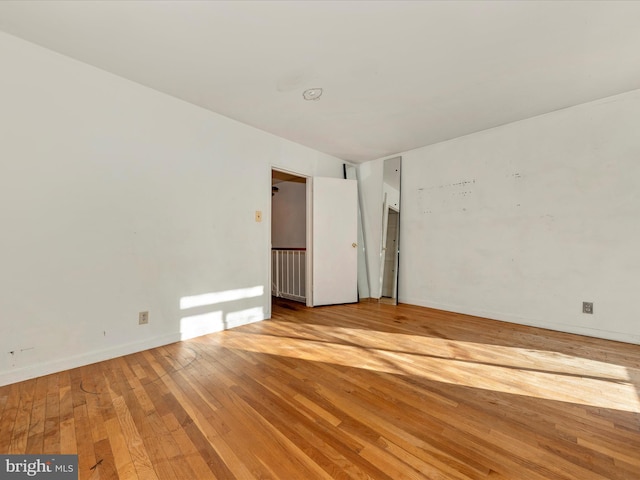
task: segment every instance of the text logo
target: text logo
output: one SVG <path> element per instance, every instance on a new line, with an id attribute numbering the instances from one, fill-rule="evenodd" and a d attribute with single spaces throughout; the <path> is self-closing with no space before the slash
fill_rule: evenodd
<path id="1" fill-rule="evenodd" d="M 78 455 L 0 455 L 0 479 L 5 480 L 35 479 L 46 480 L 78 480 Z"/>

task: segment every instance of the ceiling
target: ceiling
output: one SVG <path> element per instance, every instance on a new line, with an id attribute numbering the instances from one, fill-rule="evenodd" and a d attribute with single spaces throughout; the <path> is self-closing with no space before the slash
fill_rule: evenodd
<path id="1" fill-rule="evenodd" d="M 354 163 L 383 157 L 592 100 L 640 88 L 640 2 L 590 1 L 458 1 L 454 2 L 422 1 L 233 1 L 5 1 L 0 1 L 0 30 L 258 128 Z M 302 92 L 311 87 L 323 88 L 323 96 L 317 101 L 303 101 Z"/>

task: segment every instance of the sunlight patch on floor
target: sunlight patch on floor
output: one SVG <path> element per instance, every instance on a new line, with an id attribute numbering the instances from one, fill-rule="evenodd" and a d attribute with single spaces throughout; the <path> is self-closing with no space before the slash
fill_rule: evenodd
<path id="1" fill-rule="evenodd" d="M 553 351 L 453 340 L 427 336 L 311 324 L 296 324 L 294 329 L 291 323 L 271 320 L 261 326 L 261 333 L 311 340 L 325 341 L 329 339 L 345 344 L 351 344 L 363 347 L 453 359 L 533 370 L 542 370 L 548 373 L 555 372 L 563 374 L 595 376 L 620 380 L 630 380 L 627 369 L 623 366 Z"/>
<path id="2" fill-rule="evenodd" d="M 632 412 L 640 412 L 640 405 L 637 388 L 630 379 L 639 377 L 640 372 L 617 365 L 554 352 L 488 344 L 481 344 L 413 335 L 314 325 L 280 324 L 274 321 L 260 324 L 260 333 L 228 332 L 209 340 L 224 347 L 363 369 L 394 374 L 418 376 L 428 380 L 518 395 Z"/>

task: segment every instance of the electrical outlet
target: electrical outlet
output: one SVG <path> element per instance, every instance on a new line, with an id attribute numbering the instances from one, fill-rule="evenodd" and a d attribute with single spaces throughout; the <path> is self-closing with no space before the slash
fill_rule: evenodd
<path id="1" fill-rule="evenodd" d="M 591 302 L 583 302 L 582 312 L 586 314 L 593 314 L 593 303 Z"/>
<path id="2" fill-rule="evenodd" d="M 256 211 L 255 212 L 255 221 L 257 222 L 261 222 L 262 220 L 262 211 L 258 211 L 260 210 Z"/>
<path id="3" fill-rule="evenodd" d="M 149 324 L 149 311 L 139 312 L 139 325 Z"/>

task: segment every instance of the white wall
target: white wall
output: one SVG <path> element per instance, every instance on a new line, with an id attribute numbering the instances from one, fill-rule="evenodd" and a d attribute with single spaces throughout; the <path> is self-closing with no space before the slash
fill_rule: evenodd
<path id="1" fill-rule="evenodd" d="M 279 190 L 272 198 L 272 248 L 306 248 L 306 184 L 295 182 L 281 182 L 276 185 Z"/>
<path id="2" fill-rule="evenodd" d="M 400 277 L 400 301 L 520 323 L 636 343 L 640 343 L 640 319 L 636 302 L 640 281 L 640 91 L 635 91 L 403 153 Z M 594 315 L 581 314 L 582 301 L 594 302 Z"/>
<path id="3" fill-rule="evenodd" d="M 342 176 L 342 161 L 244 125 L 4 34 L 0 34 L 0 222 L 3 228 L 0 237 L 0 385 L 174 341 L 192 335 L 265 318 L 270 314 L 269 262 L 270 234 L 271 169 L 273 165 L 307 175 Z M 150 325 L 138 326 L 138 311 L 150 311 Z M 253 221 L 256 209 L 265 214 L 262 224 Z"/>

